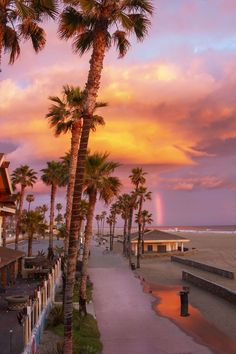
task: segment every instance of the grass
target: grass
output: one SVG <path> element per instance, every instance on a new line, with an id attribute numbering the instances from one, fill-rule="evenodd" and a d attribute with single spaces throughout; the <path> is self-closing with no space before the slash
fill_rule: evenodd
<path id="1" fill-rule="evenodd" d="M 73 354 L 96 354 L 102 352 L 102 344 L 100 340 L 100 334 L 98 328 L 96 319 L 92 315 L 88 314 L 87 316 L 83 317 L 80 316 L 79 311 L 74 309 L 73 312 Z M 49 326 L 48 329 L 59 336 L 63 338 L 64 332 L 64 328 L 63 323 L 60 323 L 55 326 Z"/>

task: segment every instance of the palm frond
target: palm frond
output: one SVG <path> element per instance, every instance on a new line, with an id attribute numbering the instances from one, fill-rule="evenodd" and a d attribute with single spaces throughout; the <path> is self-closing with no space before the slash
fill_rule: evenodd
<path id="1" fill-rule="evenodd" d="M 151 24 L 150 20 L 144 15 L 142 14 L 130 14 L 129 17 L 133 24 L 133 29 L 138 40 L 141 41 L 142 41 L 147 34 Z"/>
<path id="2" fill-rule="evenodd" d="M 92 119 L 91 128 L 92 131 L 95 132 L 97 127 L 97 126 L 101 125 L 99 126 L 103 126 L 105 125 L 105 121 L 103 117 L 98 115 L 93 115 Z"/>
<path id="3" fill-rule="evenodd" d="M 54 19 L 58 13 L 58 7 L 59 9 L 58 2 L 54 0 L 31 0 L 31 5 L 35 12 L 37 14 L 40 16 L 47 16 Z"/>
<path id="4" fill-rule="evenodd" d="M 76 37 L 73 43 L 73 49 L 75 53 L 77 53 L 82 56 L 85 52 L 89 51 L 92 47 L 94 38 L 94 32 L 91 30 L 89 30 L 77 36 Z"/>
<path id="5" fill-rule="evenodd" d="M 3 42 L 4 50 L 5 52 L 9 52 L 10 54 L 9 64 L 13 64 L 20 54 L 19 37 L 16 31 L 10 27 L 6 25 L 5 29 Z"/>
<path id="6" fill-rule="evenodd" d="M 124 57 L 128 50 L 131 45 L 129 41 L 127 40 L 126 36 L 126 32 L 118 30 L 113 34 L 113 40 L 119 53 L 119 58 L 120 58 Z"/>
<path id="7" fill-rule="evenodd" d="M 81 13 L 75 9 L 71 6 L 69 6 L 65 8 L 60 17 L 59 28 L 58 32 L 61 39 L 68 39 L 75 35 L 78 35 L 83 32 L 86 31 L 86 20 L 82 13 Z"/>
<path id="8" fill-rule="evenodd" d="M 147 13 L 151 15 L 152 15 L 154 11 L 154 7 L 151 0 L 126 0 L 123 5 L 123 9 L 127 10 L 131 12 L 135 11 L 135 12 L 139 11 L 143 13 Z"/>
<path id="9" fill-rule="evenodd" d="M 28 18 L 22 22 L 23 23 L 19 25 L 19 31 L 21 36 L 26 39 L 31 39 L 33 47 L 36 53 L 43 49 L 46 43 L 46 35 L 44 30 L 40 27 L 39 27 L 37 23 L 32 21 L 30 18 Z"/>

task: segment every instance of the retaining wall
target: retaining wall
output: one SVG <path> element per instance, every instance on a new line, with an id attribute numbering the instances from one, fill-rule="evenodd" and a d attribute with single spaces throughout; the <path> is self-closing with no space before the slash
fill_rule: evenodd
<path id="1" fill-rule="evenodd" d="M 205 279 L 197 276 L 191 273 L 184 271 L 182 271 L 182 280 L 189 282 L 205 290 L 214 294 L 236 305 L 236 292 L 234 291 L 219 285 L 215 283 Z"/>
<path id="2" fill-rule="evenodd" d="M 212 273 L 225 277 L 225 278 L 234 279 L 234 273 L 228 270 L 227 270 L 209 265 L 208 265 L 204 263 L 194 261 L 190 259 L 186 259 L 174 256 L 172 256 L 171 259 L 171 261 L 177 262 L 199 269 Z"/>

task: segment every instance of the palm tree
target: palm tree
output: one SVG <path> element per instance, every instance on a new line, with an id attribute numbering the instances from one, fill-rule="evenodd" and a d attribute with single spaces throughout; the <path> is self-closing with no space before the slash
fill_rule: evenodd
<path id="1" fill-rule="evenodd" d="M 110 249 L 111 251 L 112 237 L 113 225 L 114 219 L 113 215 L 109 214 L 109 215 L 106 219 L 106 223 L 107 223 L 109 227 L 109 231 L 110 245 Z"/>
<path id="2" fill-rule="evenodd" d="M 28 194 L 26 197 L 27 202 L 29 203 L 28 206 L 28 211 L 30 211 L 30 206 L 32 202 L 34 202 L 35 199 L 33 194 Z"/>
<path id="3" fill-rule="evenodd" d="M 121 217 L 124 221 L 123 232 L 123 253 L 126 257 L 127 255 L 127 231 L 128 221 L 129 217 L 130 209 L 131 198 L 129 194 L 125 193 L 118 197 L 118 202 L 121 213 Z"/>
<path id="4" fill-rule="evenodd" d="M 41 170 L 43 173 L 41 177 L 42 181 L 47 185 L 51 187 L 50 209 L 50 213 L 49 234 L 49 239 L 48 258 L 52 258 L 53 256 L 53 236 L 54 216 L 55 202 L 56 194 L 58 187 L 66 186 L 65 185 L 64 167 L 61 162 L 53 161 L 49 161 L 51 162 L 47 162 L 47 168 Z"/>
<path id="5" fill-rule="evenodd" d="M 142 230 L 141 228 L 142 236 L 142 254 L 144 254 L 144 236 L 145 228 L 147 224 L 151 224 L 153 221 L 152 216 L 153 215 L 146 210 L 143 210 L 141 213 L 141 218 Z M 138 218 L 140 221 L 138 214 L 137 215 L 136 222 L 138 222 Z"/>
<path id="6" fill-rule="evenodd" d="M 133 218 L 134 208 L 135 210 L 138 206 L 137 201 L 139 188 L 145 184 L 146 180 L 144 176 L 148 173 L 144 172 L 143 172 L 142 168 L 136 167 L 138 168 L 134 168 L 131 170 L 131 174 L 129 177 L 131 181 L 135 188 L 134 192 L 132 193 L 131 194 L 129 213 L 128 226 L 128 237 L 127 235 L 128 243 L 128 250 L 129 260 L 130 266 L 131 264 L 131 234 Z"/>
<path id="7" fill-rule="evenodd" d="M 112 204 L 110 210 L 110 215 L 113 221 L 112 228 L 111 240 L 110 245 L 110 249 L 112 252 L 113 248 L 113 244 L 115 232 L 115 228 L 117 221 L 117 215 L 121 213 L 121 210 L 118 202 L 116 202 Z"/>
<path id="8" fill-rule="evenodd" d="M 42 214 L 37 211 L 27 211 L 22 214 L 21 223 L 21 227 L 24 232 L 27 232 L 28 236 L 28 257 L 32 257 L 32 249 L 33 237 L 36 232 L 41 232 L 41 231 L 44 227 L 43 218 Z"/>
<path id="9" fill-rule="evenodd" d="M 74 185 L 78 152 L 81 129 L 83 109 L 82 103 L 83 95 L 83 91 L 81 91 L 80 87 L 76 87 L 65 85 L 62 91 L 62 98 L 55 96 L 50 96 L 49 98 L 53 103 L 50 107 L 46 118 L 49 118 L 50 127 L 54 129 L 54 133 L 56 137 L 70 132 L 71 136 L 71 144 L 70 153 L 67 153 L 65 158 L 62 158 L 65 163 L 65 166 L 68 170 L 67 202 L 66 209 L 66 227 L 69 233 L 72 205 Z M 97 115 L 93 115 L 93 119 L 91 129 L 96 132 L 96 124 L 104 125 L 105 123 L 103 117 Z M 94 111 L 100 107 L 104 107 L 108 104 L 100 102 L 96 103 Z M 67 251 L 68 245 L 68 239 L 66 236 L 65 241 L 65 251 Z"/>
<path id="10" fill-rule="evenodd" d="M 138 243 L 137 262 L 137 268 L 140 268 L 140 259 L 141 253 L 142 235 L 142 211 L 143 203 L 147 200 L 151 200 L 151 192 L 148 192 L 146 187 L 142 186 L 141 186 L 137 189 L 138 205 Z"/>
<path id="11" fill-rule="evenodd" d="M 5 247 L 6 247 L 6 241 L 7 235 L 6 230 L 7 232 L 6 228 L 7 230 L 7 218 L 6 214 L 3 213 L 2 218 L 2 246 Z"/>
<path id="12" fill-rule="evenodd" d="M 66 7 L 61 14 L 59 28 L 60 37 L 67 40 L 73 38 L 73 50 L 82 55 L 91 48 L 92 52 L 90 62 L 90 67 L 83 96 L 83 125 L 77 162 L 75 184 L 73 198 L 72 212 L 69 243 L 67 275 L 64 316 L 64 354 L 72 354 L 72 309 L 73 311 L 72 298 L 76 266 L 76 243 L 78 235 L 78 224 L 77 219 L 80 201 L 82 196 L 86 157 L 92 117 L 100 85 L 101 77 L 106 50 L 108 50 L 114 42 L 121 58 L 125 55 L 130 45 L 126 35 L 134 33 L 138 40 L 142 41 L 147 33 L 150 23 L 149 17 L 153 12 L 153 8 L 151 0 L 103 0 L 98 1 L 84 0 L 80 0 Z M 116 29 L 113 35 L 111 32 L 115 27 Z"/>
<path id="13" fill-rule="evenodd" d="M 101 216 L 101 232 L 103 236 L 104 234 L 105 220 L 105 218 L 107 214 L 107 212 L 106 211 L 102 211 Z"/>
<path id="14" fill-rule="evenodd" d="M 95 220 L 97 221 L 97 235 L 100 236 L 100 226 L 101 216 L 102 215 L 98 214 L 95 216 Z"/>
<path id="15" fill-rule="evenodd" d="M 10 53 L 9 64 L 13 64 L 20 54 L 20 41 L 31 39 L 33 47 L 36 53 L 44 48 L 46 41 L 46 35 L 43 29 L 38 25 L 42 21 L 42 17 L 47 16 L 54 18 L 57 12 L 56 3 L 52 0 L 47 0 L 39 2 L 35 0 L 24 0 L 18 1 L 16 0 L 0 1 L 0 72 L 1 70 L 1 62 L 3 51 Z"/>
<path id="16" fill-rule="evenodd" d="M 90 244 L 92 233 L 92 227 L 95 207 L 98 195 L 101 201 L 102 200 L 107 204 L 111 201 L 114 196 L 118 194 L 121 186 L 120 180 L 116 177 L 110 176 L 114 171 L 119 165 L 119 164 L 108 160 L 109 153 L 95 153 L 87 157 L 86 164 L 86 171 L 84 183 L 85 187 L 85 192 L 88 196 L 88 208 L 85 231 L 85 237 L 83 255 L 83 263 L 81 276 L 80 291 L 80 307 L 81 313 L 86 314 L 86 294 L 87 272 L 87 268 Z"/>
<path id="17" fill-rule="evenodd" d="M 56 209 L 58 213 L 59 214 L 63 207 L 61 203 L 57 203 L 56 205 Z"/>
<path id="18" fill-rule="evenodd" d="M 19 207 L 18 211 L 16 227 L 15 244 L 15 248 L 17 251 L 18 247 L 19 238 L 20 230 L 20 221 L 23 209 L 24 196 L 26 188 L 29 187 L 33 187 L 37 180 L 37 172 L 36 172 L 27 165 L 21 165 L 20 167 L 16 168 L 13 172 L 11 176 L 12 180 L 12 182 L 16 187 L 16 185 L 20 185 L 20 194 Z"/>
<path id="19" fill-rule="evenodd" d="M 48 206 L 45 204 L 44 203 L 41 207 L 41 208 L 43 215 L 44 220 L 45 220 L 45 216 L 47 211 L 48 211 Z"/>

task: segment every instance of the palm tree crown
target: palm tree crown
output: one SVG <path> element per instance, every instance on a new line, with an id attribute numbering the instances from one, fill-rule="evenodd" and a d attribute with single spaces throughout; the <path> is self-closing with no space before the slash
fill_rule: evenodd
<path id="1" fill-rule="evenodd" d="M 107 159 L 109 155 L 108 153 L 95 153 L 87 157 L 86 164 L 86 171 L 84 184 L 85 186 L 85 193 L 89 195 L 90 194 L 99 192 L 101 199 L 105 201 L 105 203 L 109 203 L 112 197 L 117 194 L 120 189 L 121 185 L 120 180 L 116 177 L 110 176 L 113 171 L 120 165 L 116 162 L 108 161 Z"/>
<path id="2" fill-rule="evenodd" d="M 13 172 L 11 176 L 12 182 L 15 185 L 19 184 L 23 187 L 25 188 L 28 187 L 33 187 L 34 184 L 37 180 L 37 172 L 36 172 L 27 165 L 21 165 L 20 167 L 16 168 Z"/>
<path id="3" fill-rule="evenodd" d="M 62 98 L 55 96 L 50 96 L 49 98 L 53 103 L 50 107 L 48 112 L 46 116 L 49 120 L 50 127 L 54 129 L 55 136 L 58 136 L 62 134 L 65 134 L 73 129 L 73 125 L 77 120 L 82 118 L 83 114 L 83 108 L 82 104 L 83 96 L 83 91 L 81 91 L 80 87 L 76 87 L 65 85 L 62 92 Z M 96 125 L 104 125 L 105 123 L 104 118 L 98 115 L 94 115 L 92 124 L 91 128 L 94 132 L 96 129 Z M 105 102 L 97 102 L 95 108 L 95 109 L 108 106 Z"/>
<path id="4" fill-rule="evenodd" d="M 61 187 L 65 185 L 66 182 L 64 176 L 64 167 L 62 163 L 61 162 L 53 161 L 49 161 L 51 162 L 47 162 L 47 168 L 41 170 L 43 173 L 41 177 L 42 180 L 45 184 L 50 186 L 53 185 Z"/>
<path id="5" fill-rule="evenodd" d="M 103 32 L 106 42 L 106 48 L 109 49 L 114 42 L 119 54 L 119 57 L 123 57 L 131 45 L 127 38 L 133 32 L 138 40 L 142 41 L 147 33 L 150 25 L 149 15 L 152 15 L 153 11 L 152 1 L 148 0 L 102 0 L 98 1 L 90 0 L 78 0 L 77 2 L 69 1 L 70 5 L 65 8 L 61 15 L 59 27 L 59 31 L 61 38 L 68 39 L 73 38 L 73 50 L 82 55 L 92 48 L 95 34 L 98 30 Z"/>
<path id="6" fill-rule="evenodd" d="M 26 40 L 30 39 L 36 53 L 44 48 L 46 41 L 45 31 L 39 26 L 39 24 L 43 16 L 54 18 L 57 13 L 57 5 L 55 0 L 43 0 L 39 2 L 38 0 L 23 0 L 19 1 L 15 0 L 0 1 L 0 61 L 1 59 L 2 51 L 9 52 L 10 56 L 9 63 L 13 64 L 20 54 L 20 42 L 22 39 Z"/>

